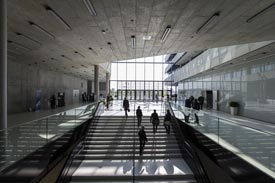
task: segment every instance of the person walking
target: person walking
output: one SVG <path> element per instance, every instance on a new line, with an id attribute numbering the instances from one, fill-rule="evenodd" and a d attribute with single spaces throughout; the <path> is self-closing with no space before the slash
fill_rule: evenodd
<path id="1" fill-rule="evenodd" d="M 136 114 L 138 122 L 138 126 L 142 125 L 141 124 L 142 116 L 142 110 L 141 110 L 139 105 L 137 111 L 136 109 Z"/>
<path id="2" fill-rule="evenodd" d="M 164 126 L 166 130 L 166 133 L 169 134 L 170 134 L 170 130 L 171 116 L 170 110 L 167 110 L 167 112 L 164 118 Z"/>
<path id="3" fill-rule="evenodd" d="M 139 137 L 140 147 L 140 154 L 141 156 L 145 147 L 145 143 L 148 141 L 147 138 L 146 133 L 144 129 L 144 126 L 142 126 L 138 133 Z"/>
<path id="4" fill-rule="evenodd" d="M 110 100 L 110 95 L 108 94 L 106 98 L 106 106 L 107 110 L 109 110 Z"/>
<path id="5" fill-rule="evenodd" d="M 129 106 L 129 102 L 126 97 L 125 97 L 123 101 L 123 106 L 125 113 L 126 119 L 128 116 L 128 112 L 130 112 Z"/>
<path id="6" fill-rule="evenodd" d="M 156 114 L 156 110 L 154 110 L 154 111 L 151 115 L 150 120 L 153 125 L 153 133 L 155 134 L 157 132 L 157 128 L 159 124 L 159 118 L 157 112 Z"/>

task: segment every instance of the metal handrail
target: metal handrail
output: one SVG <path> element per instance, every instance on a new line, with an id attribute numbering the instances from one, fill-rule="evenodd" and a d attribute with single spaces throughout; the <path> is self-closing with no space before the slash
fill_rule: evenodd
<path id="1" fill-rule="evenodd" d="M 84 148 L 83 141 L 84 143 L 87 137 L 88 130 L 84 133 L 87 133 L 82 137 L 84 138 L 80 139 L 79 143 L 76 145 L 75 146 L 68 156 L 68 157 L 62 169 L 62 170 L 59 175 L 58 178 L 57 182 L 60 183 L 66 182 L 65 178 L 68 178 L 67 175 L 71 167 L 75 156 L 81 152 L 81 150 Z M 98 102 L 98 104 L 95 110 L 92 118 L 90 123 L 88 125 L 87 129 L 89 129 L 90 125 L 94 122 L 94 118 L 97 117 L 98 110 L 100 106 L 101 104 L 102 106 L 102 102 Z M 75 152 L 73 151 L 76 150 Z"/>

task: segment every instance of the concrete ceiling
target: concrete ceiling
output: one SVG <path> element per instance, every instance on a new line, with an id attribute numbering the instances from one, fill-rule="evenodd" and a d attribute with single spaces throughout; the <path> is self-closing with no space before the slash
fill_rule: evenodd
<path id="1" fill-rule="evenodd" d="M 91 16 L 83 0 L 8 0 L 8 41 L 9 59 L 54 70 L 83 77 L 89 79 L 93 79 L 93 65 L 114 61 L 174 53 L 187 52 L 187 56 L 209 48 L 275 39 L 275 7 L 250 23 L 245 22 L 251 17 L 272 4 L 275 0 L 90 0 L 96 10 L 97 16 Z M 199 28 L 216 12 L 220 13 L 202 32 L 196 33 Z M 159 41 L 167 25 L 171 25 L 171 31 L 167 38 L 164 42 Z M 65 25 L 55 16 L 51 12 L 46 10 L 46 6 L 50 7 L 54 12 L 68 24 Z M 136 48 L 132 50 L 131 43 L 131 35 L 136 35 Z M 151 40 L 144 41 L 142 36 L 151 36 Z M 44 28 L 47 33 L 36 27 Z M 33 27 L 32 23 L 38 25 Z M 112 46 L 108 45 L 109 41 Z"/>

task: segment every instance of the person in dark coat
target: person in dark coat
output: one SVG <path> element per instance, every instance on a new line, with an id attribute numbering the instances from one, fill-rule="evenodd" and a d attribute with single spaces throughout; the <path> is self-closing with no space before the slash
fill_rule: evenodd
<path id="1" fill-rule="evenodd" d="M 125 97 L 123 101 L 123 106 L 125 113 L 126 119 L 128 117 L 128 113 L 126 113 L 130 111 L 129 108 L 129 102 L 126 97 Z"/>
<path id="2" fill-rule="evenodd" d="M 150 120 L 153 126 L 153 133 L 155 134 L 157 132 L 157 128 L 159 124 L 159 118 L 157 112 L 156 114 L 156 110 L 154 110 L 154 111 L 151 115 Z"/>
<path id="3" fill-rule="evenodd" d="M 191 104 L 190 99 L 186 99 L 185 102 L 185 107 L 190 108 L 191 108 Z"/>
<path id="4" fill-rule="evenodd" d="M 51 109 L 54 109 L 56 106 L 56 99 L 54 94 L 53 94 L 50 99 L 50 103 Z"/>
<path id="5" fill-rule="evenodd" d="M 190 109 L 192 107 L 193 109 L 194 97 L 192 95 L 189 97 L 190 105 Z"/>
<path id="6" fill-rule="evenodd" d="M 200 110 L 204 109 L 203 108 L 204 101 L 204 97 L 203 96 L 199 96 L 201 97 L 198 97 L 199 107 L 200 105 Z"/>
<path id="7" fill-rule="evenodd" d="M 110 95 L 107 95 L 106 100 L 106 105 L 107 111 L 109 109 L 110 99 Z"/>
<path id="8" fill-rule="evenodd" d="M 171 110 L 167 110 L 167 112 L 164 118 L 164 126 L 166 130 L 166 133 L 169 134 L 170 134 L 170 130 L 171 116 L 172 118 L 170 111 Z"/>
<path id="9" fill-rule="evenodd" d="M 136 114 L 138 122 L 138 126 L 142 125 L 141 124 L 142 116 L 142 110 L 141 110 L 139 105 L 137 111 L 136 109 Z"/>
<path id="10" fill-rule="evenodd" d="M 147 139 L 146 133 L 144 129 L 144 126 L 142 126 L 138 133 L 139 137 L 140 145 L 140 155 L 142 155 L 145 145 L 145 144 L 148 140 Z"/>
<path id="11" fill-rule="evenodd" d="M 195 123 L 199 124 L 199 119 L 197 113 L 200 109 L 199 103 L 198 102 L 196 98 L 193 103 L 193 109 L 197 110 L 194 112 L 195 118 Z"/>

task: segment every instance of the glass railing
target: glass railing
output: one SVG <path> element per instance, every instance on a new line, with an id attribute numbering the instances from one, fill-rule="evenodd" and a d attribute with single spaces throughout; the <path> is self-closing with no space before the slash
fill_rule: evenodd
<path id="1" fill-rule="evenodd" d="M 258 168 L 272 177 L 275 178 L 275 134 L 271 132 L 256 129 L 250 126 L 245 125 L 231 119 L 227 119 L 222 117 L 218 117 L 213 115 L 209 112 L 198 111 L 175 104 L 171 103 L 175 116 L 183 122 L 188 124 L 197 130 L 223 147 L 232 152 L 257 168 Z M 196 121 L 196 114 L 198 117 L 198 121 Z"/>
<path id="2" fill-rule="evenodd" d="M 44 146 L 48 143 L 62 136 L 81 124 L 91 118 L 93 114 L 96 109 L 97 103 L 92 103 L 87 105 L 55 114 L 50 116 L 33 121 L 21 124 L 21 125 L 10 128 L 4 130 L 0 130 L 0 171 L 17 161 L 25 157 L 31 153 Z"/>

